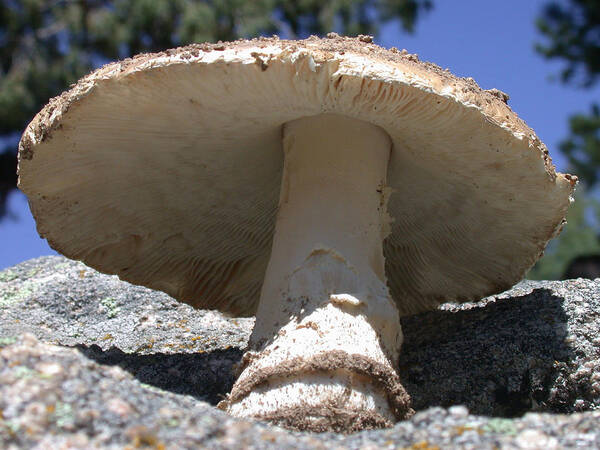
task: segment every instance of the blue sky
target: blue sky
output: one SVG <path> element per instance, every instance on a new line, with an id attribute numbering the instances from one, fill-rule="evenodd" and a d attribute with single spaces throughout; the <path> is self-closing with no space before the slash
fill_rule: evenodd
<path id="1" fill-rule="evenodd" d="M 434 0 L 435 8 L 419 21 L 413 36 L 402 33 L 397 23 L 390 23 L 384 26 L 376 42 L 386 47 L 406 48 L 410 53 L 418 53 L 421 59 L 434 62 L 460 76 L 472 76 L 483 89 L 497 88 L 511 95 L 509 105 L 533 128 L 549 148 L 554 161 L 559 169 L 566 169 L 565 159 L 557 152 L 558 142 L 567 135 L 567 117 L 574 113 L 587 110 L 590 103 L 599 98 L 600 89 L 580 90 L 551 81 L 551 76 L 556 75 L 561 67 L 560 63 L 550 63 L 536 54 L 533 45 L 540 38 L 534 26 L 534 21 L 544 4 L 544 0 L 508 0 L 500 1 L 464 0 Z M 8 267 L 30 258 L 54 253 L 38 235 L 24 196 L 16 191 L 10 196 L 9 209 L 15 217 L 0 221 L 0 269 Z"/>

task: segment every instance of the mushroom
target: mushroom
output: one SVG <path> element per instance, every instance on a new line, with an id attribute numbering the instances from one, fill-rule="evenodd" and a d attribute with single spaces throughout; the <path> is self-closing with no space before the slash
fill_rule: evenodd
<path id="1" fill-rule="evenodd" d="M 19 146 L 19 187 L 26 193 L 40 233 L 58 252 L 128 281 L 162 291 L 197 308 L 216 309 L 235 316 L 256 315 L 256 323 L 231 394 L 219 405 L 235 416 L 262 419 L 294 429 L 348 431 L 389 426 L 413 413 L 396 369 L 402 340 L 400 316 L 431 310 L 443 302 L 475 301 L 506 289 L 519 281 L 562 227 L 576 178 L 556 173 L 545 146 L 506 104 L 508 97 L 480 89 L 472 79 L 461 79 L 408 53 L 380 48 L 368 40 L 332 36 L 291 42 L 272 38 L 214 44 L 199 44 L 111 63 L 83 78 L 68 91 L 50 101 L 25 130 Z"/>

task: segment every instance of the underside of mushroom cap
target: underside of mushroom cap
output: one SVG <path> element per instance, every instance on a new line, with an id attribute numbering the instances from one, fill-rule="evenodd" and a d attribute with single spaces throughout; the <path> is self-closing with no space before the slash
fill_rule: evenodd
<path id="1" fill-rule="evenodd" d="M 254 314 L 270 252 L 279 197 L 283 157 L 281 139 L 282 125 L 301 117 L 332 113 L 370 122 L 388 132 L 393 146 L 388 169 L 390 233 L 384 243 L 387 283 L 402 315 L 421 312 L 446 301 L 474 301 L 515 284 L 540 256 L 548 240 L 561 229 L 576 179 L 556 172 L 543 144 L 495 92 L 482 91 L 472 79 L 460 79 L 434 65 L 420 62 L 412 55 L 384 49 L 359 39 L 339 38 L 286 41 L 273 38 L 220 44 L 195 45 L 109 64 L 80 80 L 71 90 L 52 100 L 36 117 L 24 132 L 19 149 L 19 186 L 27 195 L 40 232 L 56 250 L 106 273 L 118 274 L 124 280 L 157 289 L 191 305 L 243 316 Z"/>

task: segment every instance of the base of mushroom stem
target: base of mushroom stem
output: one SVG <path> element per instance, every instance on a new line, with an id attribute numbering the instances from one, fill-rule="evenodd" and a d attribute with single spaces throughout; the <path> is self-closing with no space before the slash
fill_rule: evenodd
<path id="1" fill-rule="evenodd" d="M 284 277 L 285 283 L 282 288 L 269 290 L 261 300 L 249 346 L 251 350 L 245 353 L 239 368 L 240 374 L 227 399 L 218 406 L 237 417 L 262 419 L 293 429 L 320 431 L 351 431 L 388 426 L 411 415 L 410 400 L 394 369 L 402 342 L 402 333 L 397 309 L 383 280 L 366 267 L 361 271 L 347 261 L 340 253 L 328 248 L 319 247 L 314 249 L 300 266 Z"/>
<path id="2" fill-rule="evenodd" d="M 296 358 L 282 363 L 277 366 L 251 371 L 245 370 L 227 399 L 218 406 L 236 417 L 263 420 L 292 430 L 320 432 L 354 432 L 362 430 L 391 427 L 396 421 L 407 419 L 414 413 L 410 406 L 410 398 L 400 383 L 399 378 L 393 369 L 362 355 L 350 354 L 343 351 L 331 351 L 315 355 L 310 358 Z M 256 354 L 251 354 L 251 361 L 261 356 Z"/>
<path id="3" fill-rule="evenodd" d="M 347 433 L 352 433 L 367 430 L 386 428 L 392 427 L 394 423 L 380 415 L 371 411 L 355 410 L 340 408 L 333 406 L 326 406 L 305 408 L 301 407 L 295 407 L 287 409 L 281 409 L 273 413 L 253 417 L 253 419 L 265 421 L 277 426 L 296 431 L 306 431 L 320 433 L 324 432 Z"/>

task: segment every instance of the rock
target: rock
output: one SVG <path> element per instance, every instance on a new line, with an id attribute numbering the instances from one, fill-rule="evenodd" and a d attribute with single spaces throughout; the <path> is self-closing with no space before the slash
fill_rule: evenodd
<path id="1" fill-rule="evenodd" d="M 402 319 L 405 339 L 399 370 L 406 388 L 412 396 L 417 415 L 387 430 L 367 431 L 351 435 L 293 433 L 261 423 L 236 420 L 213 407 L 232 386 L 231 367 L 239 360 L 254 321 L 250 319 L 231 319 L 214 312 L 194 310 L 161 293 L 134 286 L 59 256 L 34 259 L 0 272 L 0 448 L 122 448 L 126 446 L 164 448 L 436 448 L 460 447 L 483 448 L 600 448 L 600 281 L 522 282 L 509 291 L 476 304 L 446 304 L 436 311 Z"/>

